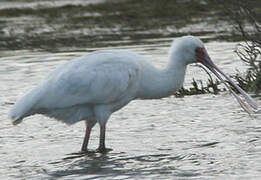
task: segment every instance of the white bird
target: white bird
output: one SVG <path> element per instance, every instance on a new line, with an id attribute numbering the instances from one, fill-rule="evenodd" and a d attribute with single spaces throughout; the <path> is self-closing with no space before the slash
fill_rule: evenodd
<path id="1" fill-rule="evenodd" d="M 257 104 L 240 88 L 235 84 L 220 70 L 212 62 L 201 40 L 192 36 L 184 36 L 174 41 L 169 52 L 169 62 L 166 68 L 158 69 L 148 62 L 143 56 L 127 50 L 109 50 L 97 51 L 72 60 L 63 64 L 50 73 L 44 81 L 16 102 L 9 115 L 14 125 L 21 122 L 23 118 L 35 114 L 42 114 L 59 120 L 68 124 L 72 124 L 84 120 L 86 123 L 86 130 L 84 139 L 81 150 L 86 152 L 91 131 L 94 125 L 98 122 L 100 126 L 100 138 L 98 152 L 106 152 L 105 141 L 105 130 L 106 124 L 112 113 L 120 109 L 135 99 L 152 99 L 166 97 L 172 95 L 175 91 L 181 87 L 183 83 L 187 65 L 193 63 L 201 63 L 211 70 L 230 90 L 244 109 L 249 113 L 251 112 L 250 107 L 257 110 Z M 224 79 L 220 76 L 222 75 L 243 95 L 247 102 L 244 102 L 230 87 Z"/>

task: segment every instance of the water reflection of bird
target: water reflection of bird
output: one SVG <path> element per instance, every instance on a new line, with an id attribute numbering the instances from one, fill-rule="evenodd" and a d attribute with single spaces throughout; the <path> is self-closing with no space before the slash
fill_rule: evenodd
<path id="1" fill-rule="evenodd" d="M 182 86 L 187 65 L 191 63 L 201 63 L 211 70 L 230 90 L 244 109 L 250 113 L 250 105 L 256 110 L 257 106 L 253 101 L 245 92 L 236 85 L 222 72 L 213 64 L 201 40 L 192 36 L 185 36 L 175 40 L 172 45 L 169 55 L 169 62 L 166 68 L 162 69 L 158 69 L 151 64 L 142 56 L 130 51 L 124 50 L 106 50 L 94 52 L 67 62 L 51 72 L 47 78 L 39 85 L 20 99 L 14 106 L 10 113 L 13 124 L 17 124 L 21 122 L 23 118 L 37 113 L 52 117 L 68 124 L 72 124 L 82 120 L 86 121 L 86 128 L 85 137 L 82 146 L 82 151 L 87 151 L 87 147 L 91 131 L 94 125 L 98 122 L 100 126 L 100 138 L 98 150 L 102 152 L 106 151 L 105 144 L 105 130 L 106 124 L 111 114 L 128 104 L 131 100 L 138 99 L 152 99 L 165 97 L 170 95 Z M 222 74 L 246 99 L 249 105 L 240 99 L 223 79 Z"/>

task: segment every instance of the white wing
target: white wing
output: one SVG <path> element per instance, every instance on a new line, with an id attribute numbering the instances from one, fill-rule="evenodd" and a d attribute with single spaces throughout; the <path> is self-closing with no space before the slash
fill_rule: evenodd
<path id="1" fill-rule="evenodd" d="M 92 53 L 70 61 L 62 65 L 49 74 L 49 75 L 45 81 L 18 100 L 10 112 L 9 115 L 14 124 L 20 123 L 23 118 L 33 114 L 36 112 L 41 112 L 46 110 L 44 109 L 69 108 L 76 105 L 93 104 L 109 104 L 115 102 L 117 102 L 127 96 L 135 98 L 137 86 L 139 83 L 139 78 L 140 66 L 136 60 L 142 57 L 129 51 L 118 50 L 116 51 L 105 51 Z"/>
<path id="2" fill-rule="evenodd" d="M 132 88 L 137 85 L 139 68 L 135 61 L 130 61 L 130 56 L 113 54 L 103 53 L 96 53 L 89 56 L 84 56 L 80 58 L 63 65 L 53 72 L 49 76 L 42 86 L 44 89 L 42 96 L 40 100 L 39 108 L 60 108 L 73 106 L 79 104 L 109 104 L 117 101 L 123 97 Z"/>

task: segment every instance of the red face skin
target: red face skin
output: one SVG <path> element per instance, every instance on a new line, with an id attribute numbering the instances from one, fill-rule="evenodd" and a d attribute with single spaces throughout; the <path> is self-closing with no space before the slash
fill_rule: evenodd
<path id="1" fill-rule="evenodd" d="M 196 57 L 197 61 L 208 67 L 208 65 L 214 65 L 205 48 L 201 48 L 199 47 L 197 48 L 196 49 Z"/>
<path id="2" fill-rule="evenodd" d="M 241 106 L 246 112 L 250 114 L 252 112 L 250 106 L 254 109 L 257 110 L 258 108 L 258 106 L 256 102 L 243 90 L 238 86 L 225 74 L 215 65 L 209 56 L 205 48 L 203 47 L 199 47 L 195 50 L 196 55 L 196 59 L 197 61 L 205 66 L 219 78 L 225 85 L 229 90 L 235 97 Z M 228 82 L 229 81 L 232 86 L 239 91 L 239 92 L 245 99 L 247 103 L 246 103 L 236 94 L 222 77 L 222 74 Z"/>

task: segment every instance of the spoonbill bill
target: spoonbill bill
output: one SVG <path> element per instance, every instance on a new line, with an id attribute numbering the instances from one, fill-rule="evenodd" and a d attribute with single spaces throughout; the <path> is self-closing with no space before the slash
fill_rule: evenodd
<path id="1" fill-rule="evenodd" d="M 104 50 L 98 51 L 76 58 L 61 65 L 50 73 L 46 79 L 16 102 L 9 115 L 12 120 L 13 124 L 18 124 L 26 117 L 36 114 L 40 114 L 57 119 L 67 124 L 73 124 L 82 120 L 86 122 L 86 131 L 81 150 L 86 153 L 88 145 L 90 134 L 93 127 L 97 122 L 100 126 L 99 152 L 106 152 L 105 137 L 106 124 L 112 113 L 117 111 L 126 105 L 131 101 L 137 99 L 153 99 L 166 97 L 171 95 L 182 86 L 186 70 L 187 65 L 193 63 L 200 63 L 204 65 L 218 77 L 235 97 L 243 109 L 249 113 L 258 108 L 257 105 L 251 97 L 239 87 L 212 62 L 203 43 L 199 38 L 192 36 L 184 36 L 174 40 L 169 52 L 169 61 L 166 67 L 161 69 L 155 67 L 142 56 L 134 52 L 126 50 Z M 232 85 L 242 96 L 238 96 L 229 85 Z"/>

